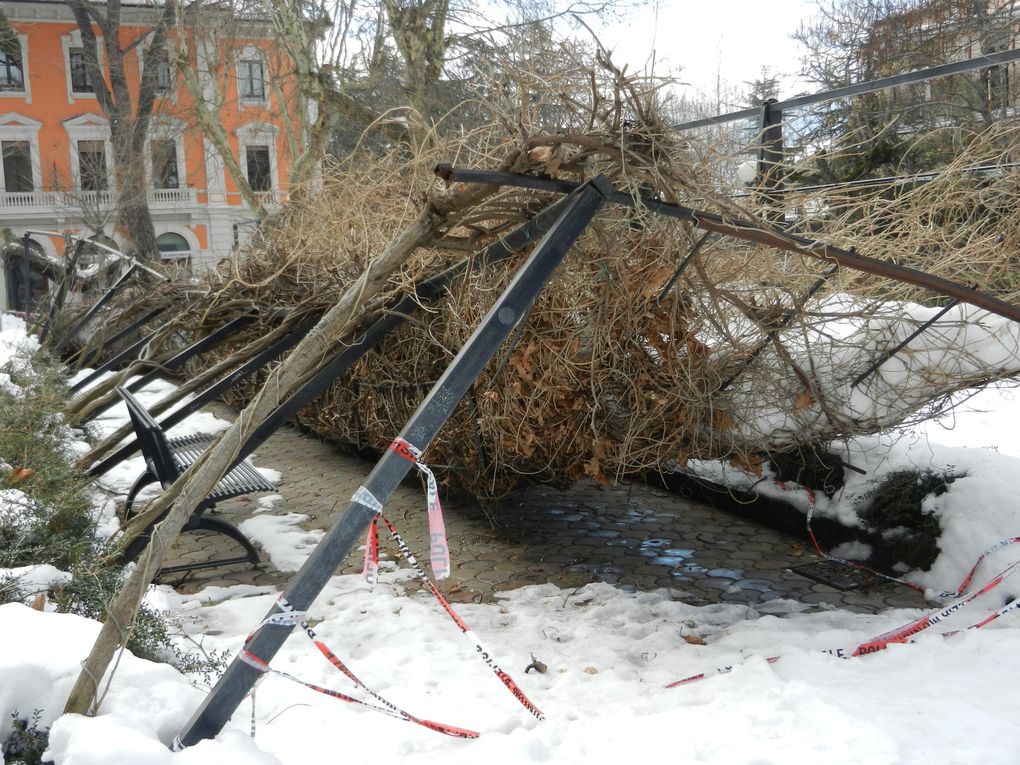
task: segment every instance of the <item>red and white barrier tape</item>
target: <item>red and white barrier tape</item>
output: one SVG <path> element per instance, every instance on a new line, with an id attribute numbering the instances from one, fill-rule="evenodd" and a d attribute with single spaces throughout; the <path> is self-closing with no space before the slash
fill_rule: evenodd
<path id="1" fill-rule="evenodd" d="M 546 719 L 539 708 L 532 703 L 512 678 L 495 663 L 492 653 L 485 647 L 477 636 L 455 611 L 428 576 L 392 523 L 384 515 L 379 515 L 397 546 L 401 554 L 412 568 L 425 587 L 438 601 L 464 635 L 473 645 L 478 656 L 489 668 L 525 709 L 540 721 Z"/>
<path id="2" fill-rule="evenodd" d="M 878 652 L 893 644 L 912 642 L 919 633 L 941 622 L 964 608 L 981 595 L 986 594 L 1017 572 L 1020 567 L 1020 560 L 1010 565 L 980 588 L 939 610 L 926 615 L 914 621 L 859 644 L 852 648 L 841 648 L 819 649 L 839 658 L 847 659 Z M 1020 597 L 1011 601 L 983 619 L 964 628 L 941 633 L 944 638 L 969 629 L 981 629 L 1003 615 L 1020 607 Z M 667 684 L 665 688 L 671 688 L 700 680 L 714 674 L 724 674 L 733 670 L 733 664 L 708 672 L 702 673 Z M 769 664 L 780 660 L 780 656 L 767 657 Z M 973 571 L 967 576 L 972 578 Z"/>
<path id="3" fill-rule="evenodd" d="M 420 460 L 422 451 L 409 442 L 399 436 L 390 445 L 390 449 L 405 459 L 411 461 L 426 478 L 427 507 L 429 528 L 430 562 L 435 579 L 443 579 L 449 576 L 451 569 L 450 557 L 442 508 L 436 479 L 430 468 Z"/>
<path id="4" fill-rule="evenodd" d="M 930 593 L 923 587 L 915 583 L 877 571 L 859 562 L 847 560 L 827 553 L 822 550 L 812 528 L 812 521 L 816 506 L 816 495 L 814 489 L 801 487 L 807 494 L 806 530 L 815 552 L 820 557 L 858 569 L 888 581 L 904 585 L 924 594 L 929 599 L 958 599 L 968 588 L 981 564 L 989 554 L 1013 544 L 1020 542 L 1020 537 L 1011 537 L 1000 540 L 983 551 L 961 582 L 956 590 Z M 776 481 L 777 487 L 786 492 L 793 492 L 785 483 Z"/>
<path id="5" fill-rule="evenodd" d="M 403 710 L 378 694 L 361 681 L 334 652 L 319 640 L 307 621 L 308 613 L 294 610 L 290 603 L 282 596 L 277 600 L 280 611 L 264 619 L 248 637 L 241 652 L 240 659 L 265 674 L 273 674 L 298 683 L 310 689 L 346 702 L 364 706 L 447 735 L 463 738 L 477 738 L 479 734 L 470 730 L 417 717 Z M 247 649 L 255 634 L 265 626 L 298 625 L 328 661 L 379 704 L 373 704 L 344 693 L 306 682 L 288 673 L 276 669 Z M 369 543 L 366 547 L 366 572 L 372 560 L 372 572 L 377 571 L 378 551 L 378 519 L 382 520 L 396 543 L 400 552 L 429 592 L 435 597 L 460 630 L 473 645 L 478 656 L 525 709 L 540 721 L 546 719 L 540 709 L 532 703 L 512 678 L 496 664 L 492 654 L 452 607 L 429 577 L 392 523 L 378 512 L 379 505 L 362 486 L 355 494 L 354 499 L 370 508 L 377 509 L 377 514 L 370 525 Z M 253 692 L 252 733 L 254 737 L 254 696 Z"/>
<path id="6" fill-rule="evenodd" d="M 282 611 L 265 619 L 247 639 L 240 656 L 240 660 L 266 674 L 273 674 L 290 680 L 322 694 L 353 704 L 364 706 L 402 720 L 420 725 L 434 731 L 458 738 L 479 738 L 478 732 L 447 724 L 423 719 L 406 712 L 371 689 L 364 683 L 323 643 L 319 640 L 307 621 L 307 613 L 294 611 L 291 605 L 281 596 L 277 602 Z M 298 625 L 328 661 L 379 704 L 373 704 L 341 692 L 306 682 L 295 676 L 273 668 L 247 648 L 256 632 L 264 627 L 275 625 Z M 254 737 L 254 711 L 253 707 L 252 734 Z"/>

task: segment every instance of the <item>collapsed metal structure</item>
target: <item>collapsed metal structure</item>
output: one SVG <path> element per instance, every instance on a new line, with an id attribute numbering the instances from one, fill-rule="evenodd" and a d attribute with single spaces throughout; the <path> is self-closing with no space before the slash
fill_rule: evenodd
<path id="1" fill-rule="evenodd" d="M 649 212 L 682 220 L 709 233 L 742 239 L 818 258 L 831 264 L 829 272 L 840 266 L 925 288 L 1019 322 L 1020 307 L 952 281 L 911 268 L 871 258 L 750 221 L 734 219 L 652 199 L 634 197 L 618 190 L 600 176 L 581 184 L 511 174 L 457 169 L 440 165 L 435 172 L 446 181 L 507 185 L 567 195 L 482 253 L 482 262 L 493 262 L 525 249 L 541 237 L 534 250 L 393 441 L 425 451 L 499 347 L 522 320 L 560 262 L 606 203 L 638 206 Z M 306 611 L 414 465 L 397 447 L 386 451 L 281 597 L 289 610 Z M 241 459 L 339 375 L 403 321 L 420 300 L 435 298 L 461 271 L 457 266 L 418 286 L 416 294 L 403 297 L 353 343 L 324 365 L 310 382 L 283 404 L 240 451 Z M 179 736 L 178 743 L 186 747 L 218 734 L 262 674 L 258 668 L 240 658 L 235 658 Z M 272 628 L 256 630 L 245 647 L 247 653 L 269 664 L 296 625 L 285 618 L 272 620 L 285 609 L 275 604 L 263 622 Z M 703 236 L 681 263 L 667 291 L 704 241 Z M 793 319 L 793 308 L 774 330 Z"/>

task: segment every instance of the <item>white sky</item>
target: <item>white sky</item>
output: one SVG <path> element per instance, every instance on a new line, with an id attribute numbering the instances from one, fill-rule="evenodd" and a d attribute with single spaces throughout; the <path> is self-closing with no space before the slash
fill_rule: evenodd
<path id="1" fill-rule="evenodd" d="M 690 83 L 689 94 L 715 98 L 717 73 L 724 84 L 744 90 L 744 82 L 759 78 L 763 64 L 770 67 L 775 74 L 794 74 L 799 68 L 801 53 L 799 44 L 789 37 L 802 22 L 814 15 L 816 7 L 812 0 L 650 0 L 645 6 L 630 13 L 625 21 L 608 23 L 598 32 L 603 44 L 614 52 L 614 60 L 628 63 L 631 71 L 650 70 L 654 61 L 654 74 L 664 75 L 679 67 L 681 80 Z M 810 88 L 789 79 L 780 92 L 780 97 L 795 95 Z"/>

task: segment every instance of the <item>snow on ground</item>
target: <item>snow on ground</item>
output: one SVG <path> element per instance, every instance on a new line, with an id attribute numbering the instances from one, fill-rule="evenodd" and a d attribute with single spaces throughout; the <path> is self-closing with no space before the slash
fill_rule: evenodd
<path id="1" fill-rule="evenodd" d="M 49 756 L 59 765 L 232 765 L 236 763 L 302 765 L 340 758 L 356 762 L 528 763 L 620 762 L 651 755 L 674 761 L 734 765 L 973 763 L 1012 765 L 1020 760 L 1020 697 L 1010 685 L 1020 653 L 1020 618 L 1015 610 L 982 630 L 968 630 L 943 639 L 938 633 L 967 626 L 1004 603 L 1001 587 L 905 645 L 855 659 L 839 659 L 823 650 L 850 647 L 921 616 L 919 610 L 863 615 L 835 610 L 814 611 L 785 600 L 755 609 L 734 605 L 696 607 L 672 600 L 670 591 L 627 593 L 599 583 L 568 592 L 546 584 L 506 593 L 497 605 L 467 604 L 457 609 L 547 719 L 540 723 L 525 712 L 431 598 L 408 584 L 408 571 L 383 560 L 380 582 L 373 590 L 355 576 L 333 577 L 310 611 L 314 631 L 373 689 L 412 714 L 479 731 L 478 740 L 462 741 L 312 691 L 280 676 L 267 676 L 218 738 L 174 754 L 168 747 L 202 700 L 205 690 L 169 667 L 123 655 L 97 717 L 57 716 L 99 626 L 81 617 L 36 611 L 18 603 L 0 606 L 0 740 L 10 731 L 10 712 L 41 710 L 41 724 L 52 727 Z M 937 445 L 945 433 L 933 425 L 895 439 L 860 439 L 847 446 L 847 460 L 870 471 L 863 483 L 902 464 L 952 466 L 964 476 L 931 505 L 944 524 L 943 553 L 930 574 L 910 576 L 933 588 L 953 588 L 983 547 L 1020 531 L 1014 488 L 1020 480 L 1020 408 L 1010 395 L 987 391 L 983 408 L 993 413 L 976 426 L 959 412 L 949 448 Z M 256 587 L 212 588 L 188 597 L 158 586 L 147 597 L 153 606 L 175 613 L 203 650 L 235 654 L 272 605 L 277 594 Z M 366 699 L 297 629 L 273 662 L 273 667 L 313 683 Z M 298 565 L 313 541 L 292 518 L 260 513 L 253 518 L 276 543 L 271 554 L 288 568 Z M 856 478 L 832 502 L 819 502 L 819 512 L 846 516 L 865 485 Z M 1002 551 L 977 576 L 981 582 L 1020 556 L 1019 545 Z M 705 671 L 707 679 L 668 690 L 665 684 Z M 548 666 L 547 673 L 524 672 L 534 658 Z M 790 499 L 807 501 L 803 489 L 787 487 Z M 257 736 L 249 739 L 253 703 Z"/>

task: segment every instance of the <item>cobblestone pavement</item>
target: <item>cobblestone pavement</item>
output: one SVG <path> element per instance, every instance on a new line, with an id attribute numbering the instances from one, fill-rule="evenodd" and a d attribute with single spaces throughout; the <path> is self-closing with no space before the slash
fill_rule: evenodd
<path id="1" fill-rule="evenodd" d="M 775 598 L 788 598 L 823 608 L 832 606 L 870 613 L 888 607 L 923 607 L 922 596 L 905 587 L 885 583 L 846 592 L 808 579 L 790 569 L 816 560 L 804 540 L 659 489 L 635 484 L 606 487 L 584 482 L 568 490 L 537 486 L 517 492 L 488 513 L 469 503 L 446 502 L 446 523 L 453 573 L 439 587 L 455 602 L 490 600 L 498 592 L 530 584 L 551 583 L 568 589 L 598 580 L 631 590 L 670 589 L 675 599 L 696 604 L 731 602 L 760 606 Z M 255 453 L 255 464 L 282 472 L 281 496 L 271 512 L 302 514 L 302 529 L 328 529 L 372 468 L 371 463 L 341 454 L 334 447 L 286 426 Z M 426 552 L 425 493 L 415 477 L 398 488 L 384 511 L 415 551 Z M 208 585 L 257 584 L 285 585 L 293 573 L 278 571 L 265 557 L 261 567 L 238 565 L 194 572 L 183 581 L 167 580 L 191 591 Z M 236 554 L 225 537 L 195 532 L 183 535 L 172 563 Z M 255 498 L 239 498 L 218 506 L 217 516 L 237 524 L 256 510 Z M 362 556 L 355 550 L 339 571 L 360 571 Z M 227 407 L 216 407 L 217 416 L 230 415 Z M 382 551 L 396 552 L 384 543 Z"/>

